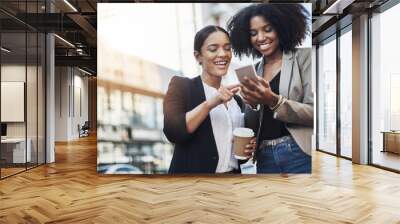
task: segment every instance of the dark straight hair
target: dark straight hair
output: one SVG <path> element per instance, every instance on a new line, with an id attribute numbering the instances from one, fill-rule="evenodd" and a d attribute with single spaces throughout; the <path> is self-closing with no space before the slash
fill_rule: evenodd
<path id="1" fill-rule="evenodd" d="M 221 27 L 212 25 L 208 25 L 197 32 L 194 39 L 194 51 L 201 52 L 201 48 L 203 45 L 205 41 L 209 36 L 211 34 L 215 32 L 220 31 L 224 33 L 229 37 L 229 33 L 224 29 Z"/>

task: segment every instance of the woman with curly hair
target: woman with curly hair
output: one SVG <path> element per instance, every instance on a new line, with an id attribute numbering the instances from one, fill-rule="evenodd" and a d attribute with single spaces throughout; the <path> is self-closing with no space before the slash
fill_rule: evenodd
<path id="1" fill-rule="evenodd" d="M 231 44 L 235 55 L 240 57 L 244 55 L 262 59 L 255 65 L 258 76 L 256 80 L 246 79 L 241 88 L 241 95 L 248 105 L 245 114 L 245 124 L 257 133 L 257 150 L 255 156 L 257 163 L 257 173 L 311 173 L 311 137 L 313 129 L 313 101 L 311 69 L 311 48 L 295 48 L 300 45 L 310 31 L 308 27 L 309 13 L 301 4 L 255 4 L 247 7 L 238 12 L 228 23 L 228 28 L 231 38 Z"/>

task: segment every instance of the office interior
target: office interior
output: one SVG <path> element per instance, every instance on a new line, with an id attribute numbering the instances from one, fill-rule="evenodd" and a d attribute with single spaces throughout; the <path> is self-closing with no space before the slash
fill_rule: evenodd
<path id="1" fill-rule="evenodd" d="M 87 139 L 96 141 L 98 136 L 101 146 L 87 157 L 96 161 L 97 150 L 110 155 L 108 160 L 99 161 L 104 165 L 130 164 L 140 169 L 137 174 L 146 173 L 146 169 L 166 170 L 165 166 L 155 166 L 146 155 L 155 153 L 147 148 L 156 145 L 165 150 L 173 150 L 160 134 L 162 114 L 160 102 L 163 95 L 156 91 L 143 91 L 126 83 L 115 85 L 105 82 L 97 82 L 96 12 L 98 3 L 133 3 L 138 1 L 64 0 L 1 0 L 0 5 L 0 23 L 1 109 L 0 182 L 3 186 L 19 177 L 28 178 L 37 170 L 57 167 L 57 155 L 62 154 L 63 161 L 70 154 L 79 153 L 84 150 Z M 400 102 L 397 98 L 400 92 L 400 67 L 396 55 L 400 48 L 396 41 L 400 38 L 400 32 L 395 28 L 400 20 L 400 2 L 395 0 L 305 0 L 296 2 L 312 3 L 312 31 L 314 100 L 315 120 L 313 142 L 313 155 L 334 157 L 336 161 L 317 168 L 323 172 L 338 169 L 342 163 L 351 162 L 352 166 L 345 166 L 350 174 L 359 170 L 360 165 L 367 168 L 368 175 L 375 173 L 392 176 L 400 174 Z M 130 113 L 132 118 L 119 126 L 109 125 L 102 113 L 110 110 L 115 117 L 120 113 Z M 73 148 L 62 151 L 71 142 L 82 145 L 78 152 Z M 132 142 L 131 133 L 142 136 L 140 141 Z M 96 180 L 105 176 L 91 176 L 91 183 L 96 186 Z M 340 169 L 338 177 L 349 175 L 346 170 Z M 389 178 L 378 181 L 382 184 L 388 183 Z M 219 3 L 208 3 L 210 7 L 216 7 Z M 140 161 L 133 160 L 137 155 L 142 156 Z M 135 130 L 129 129 L 130 124 L 139 129 Z M 213 187 L 206 186 L 209 195 Z M 138 186 L 149 180 L 142 179 Z M 66 164 L 72 169 L 76 164 Z M 129 97 L 129 103 L 121 102 Z M 88 127 L 88 131 L 83 130 L 82 126 Z"/>
<path id="2" fill-rule="evenodd" d="M 96 83 L 96 1 L 76 2 L 76 6 L 70 3 L 54 1 L 9 1 L 1 2 L 2 23 L 1 36 L 2 128 L 2 178 L 38 165 L 54 161 L 54 143 L 79 139 L 81 127 L 89 125 L 92 132 L 96 131 Z M 312 31 L 313 37 L 313 67 L 315 98 L 316 103 L 315 116 L 314 149 L 362 164 L 367 164 L 396 171 L 400 170 L 399 152 L 400 106 L 396 97 L 400 90 L 400 73 L 396 61 L 395 53 L 398 47 L 394 42 L 399 34 L 392 28 L 399 19 L 398 13 L 400 6 L 393 1 L 363 2 L 355 1 L 343 2 L 315 1 L 313 5 Z M 113 154 L 110 158 L 117 159 L 101 162 L 105 164 L 127 163 L 139 153 L 145 156 L 146 144 L 164 144 L 163 150 L 171 150 L 164 138 L 160 135 L 162 114 L 161 101 L 162 91 L 144 92 L 128 86 L 124 91 L 119 91 L 120 86 L 110 85 L 101 81 L 99 88 L 100 115 L 105 110 L 113 113 L 114 104 L 119 102 L 124 112 L 126 97 L 131 96 L 132 118 L 120 127 L 107 126 L 107 121 L 100 117 L 100 139 L 105 144 L 99 143 L 100 150 Z M 139 142 L 126 144 L 127 140 L 118 135 L 124 135 L 125 126 L 144 127 L 129 131 L 144 132 L 149 130 Z M 171 75 L 174 71 L 152 63 L 130 59 L 132 64 L 138 63 L 161 67 L 162 75 Z M 111 149 L 117 145 L 117 149 L 137 148 L 120 152 Z"/>
<path id="3" fill-rule="evenodd" d="M 399 140 L 400 135 L 399 102 L 396 98 L 399 94 L 399 74 L 400 68 L 396 62 L 396 53 L 400 48 L 394 41 L 400 34 L 394 27 L 400 18 L 400 5 L 394 1 L 356 2 L 348 3 L 339 2 L 333 5 L 332 11 L 326 10 L 327 16 L 317 18 L 313 24 L 313 45 L 314 69 L 316 81 L 316 117 L 315 136 L 317 150 L 350 160 L 358 164 L 366 164 L 398 172 L 400 168 Z M 335 10 L 344 11 L 340 16 L 328 15 Z M 323 24 L 324 20 L 330 21 Z"/>
<path id="4" fill-rule="evenodd" d="M 83 19 L 83 15 L 76 15 L 69 17 L 60 12 L 73 10 L 60 1 L 7 1 L 0 2 L 1 76 L 1 134 L 0 157 L 0 178 L 3 179 L 44 164 L 55 162 L 55 143 L 73 141 L 96 131 L 96 43 L 94 39 L 86 37 L 82 33 L 86 31 L 75 22 Z M 85 25 L 90 28 L 90 23 L 85 19 Z M 90 5 L 84 5 L 92 10 Z"/>

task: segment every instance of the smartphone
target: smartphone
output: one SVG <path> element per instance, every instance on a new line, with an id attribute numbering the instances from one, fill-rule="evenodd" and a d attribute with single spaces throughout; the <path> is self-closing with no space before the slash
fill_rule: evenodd
<path id="1" fill-rule="evenodd" d="M 257 79 L 257 74 L 255 69 L 253 65 L 249 65 L 236 69 L 235 70 L 236 74 L 240 83 L 244 83 L 244 77 L 246 77 L 248 78 L 256 81 Z"/>

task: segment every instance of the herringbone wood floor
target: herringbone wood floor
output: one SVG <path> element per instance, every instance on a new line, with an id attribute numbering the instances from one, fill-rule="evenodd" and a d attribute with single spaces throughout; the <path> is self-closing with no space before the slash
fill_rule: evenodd
<path id="1" fill-rule="evenodd" d="M 68 144 L 58 144 L 56 148 L 56 163 L 39 167 L 22 174 L 0 181 L 0 223 L 179 223 L 374 223 L 400 223 L 400 175 L 368 166 L 352 165 L 350 161 L 336 158 L 316 151 L 313 155 L 313 174 L 282 177 L 278 175 L 252 176 L 204 176 L 168 177 L 103 176 L 96 173 L 96 139 L 92 137 Z"/>

